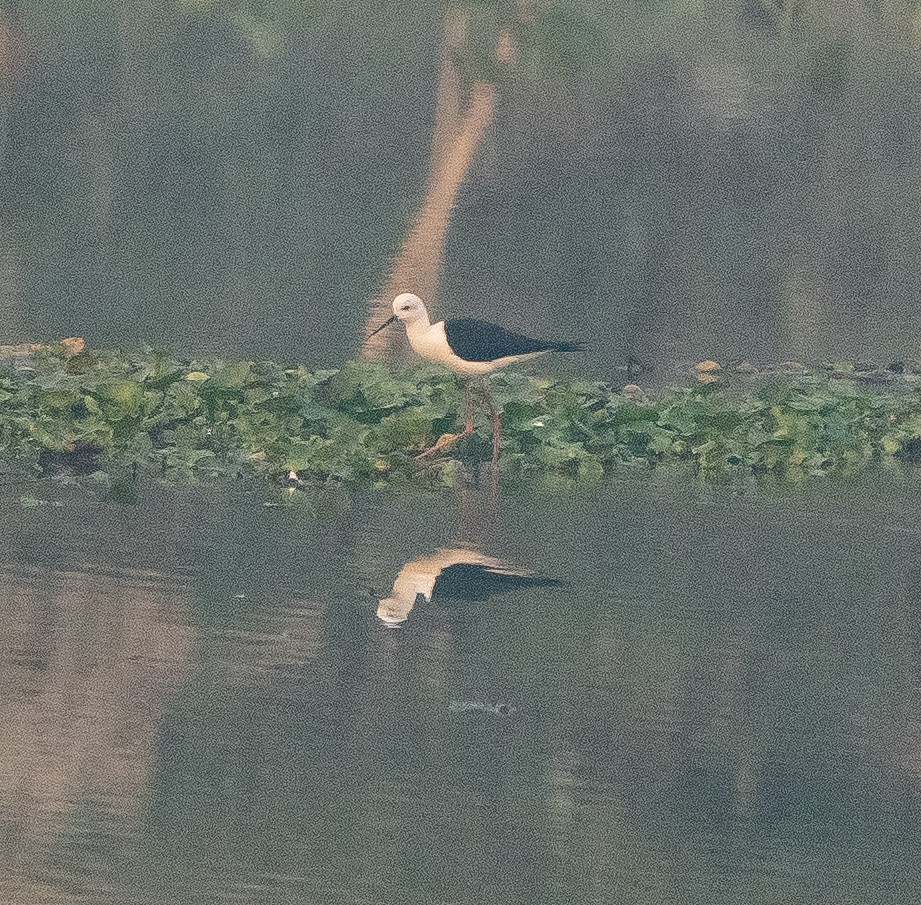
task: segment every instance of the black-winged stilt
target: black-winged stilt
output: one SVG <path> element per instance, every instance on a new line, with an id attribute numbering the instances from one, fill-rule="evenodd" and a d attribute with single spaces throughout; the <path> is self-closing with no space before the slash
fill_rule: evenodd
<path id="1" fill-rule="evenodd" d="M 442 436 L 426 454 L 450 447 L 459 439 L 473 433 L 473 403 L 471 381 L 480 377 L 484 400 L 492 418 L 493 430 L 493 461 L 498 459 L 500 428 L 500 416 L 485 379 L 495 371 L 514 363 L 535 358 L 548 352 L 568 352 L 585 351 L 582 344 L 534 339 L 483 320 L 465 318 L 449 319 L 432 324 L 425 305 L 420 297 L 412 293 L 402 293 L 393 300 L 393 315 L 370 334 L 369 338 L 398 320 L 404 322 L 409 343 L 415 352 L 424 358 L 446 366 L 467 378 L 465 393 L 465 426 L 462 433 Z"/>
<path id="2" fill-rule="evenodd" d="M 431 555 L 420 557 L 405 564 L 394 581 L 391 596 L 380 599 L 377 614 L 380 620 L 391 626 L 402 625 L 421 596 L 423 602 L 428 603 L 437 595 L 440 599 L 457 599 L 471 601 L 484 601 L 497 594 L 520 588 L 558 586 L 563 583 L 556 579 L 539 577 L 528 571 L 517 568 L 470 548 L 439 548 Z"/>

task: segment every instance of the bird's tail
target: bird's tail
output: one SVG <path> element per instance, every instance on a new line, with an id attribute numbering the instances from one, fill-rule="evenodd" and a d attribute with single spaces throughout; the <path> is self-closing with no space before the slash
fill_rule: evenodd
<path id="1" fill-rule="evenodd" d="M 573 343 L 567 342 L 562 342 L 553 344 L 552 351 L 559 352 L 583 352 L 587 351 L 588 345 L 584 342 L 577 342 Z"/>

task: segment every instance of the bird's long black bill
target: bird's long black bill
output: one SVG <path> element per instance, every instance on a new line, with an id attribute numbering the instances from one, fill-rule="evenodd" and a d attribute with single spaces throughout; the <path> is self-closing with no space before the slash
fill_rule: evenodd
<path id="1" fill-rule="evenodd" d="M 377 328 L 369 334 L 367 338 L 369 339 L 377 334 L 397 320 L 397 315 L 393 315 Z"/>

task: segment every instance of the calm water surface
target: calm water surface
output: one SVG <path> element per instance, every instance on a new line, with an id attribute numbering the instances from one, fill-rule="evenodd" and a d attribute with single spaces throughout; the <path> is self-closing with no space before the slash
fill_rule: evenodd
<path id="1" fill-rule="evenodd" d="M 134 505 L 94 502 L 71 486 L 27 490 L 60 506 L 18 507 L 19 488 L 4 487 L 0 570 L 0 901 L 14 903 L 530 903 L 921 903 L 921 579 L 918 481 L 875 474 L 860 486 L 822 485 L 774 493 L 703 487 L 645 477 L 590 491 L 508 490 L 495 508 L 477 496 L 375 494 L 270 508 L 244 491 L 143 491 Z M 465 546 L 565 582 L 472 602 L 420 599 L 401 628 L 386 628 L 375 609 L 405 565 L 442 547 Z M 458 703 L 509 704 L 507 715 Z"/>

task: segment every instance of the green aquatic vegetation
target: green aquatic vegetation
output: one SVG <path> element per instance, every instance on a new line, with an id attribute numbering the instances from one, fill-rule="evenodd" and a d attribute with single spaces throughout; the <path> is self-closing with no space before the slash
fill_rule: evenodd
<path id="1" fill-rule="evenodd" d="M 293 486 L 334 484 L 375 485 L 429 481 L 449 483 L 490 457 L 489 420 L 479 407 L 475 434 L 438 458 L 416 459 L 441 433 L 455 431 L 463 416 L 464 388 L 454 374 L 432 367 L 394 371 L 367 361 L 349 362 L 339 370 L 313 371 L 265 362 L 210 360 L 180 361 L 157 351 L 128 354 L 48 347 L 32 354 L 0 361 L 0 454 L 7 464 L 36 473 L 87 474 L 108 487 L 140 471 L 180 483 L 209 477 L 258 475 Z M 792 479 L 812 474 L 848 473 L 873 460 L 921 461 L 921 386 L 911 373 L 895 375 L 883 385 L 864 382 L 846 362 L 817 373 L 772 373 L 763 379 L 721 377 L 710 382 L 692 381 L 647 395 L 633 387 L 627 395 L 604 383 L 572 379 L 556 380 L 509 371 L 493 378 L 494 394 L 503 416 L 501 471 L 508 476 L 556 474 L 594 481 L 624 464 L 687 464 L 703 476 L 768 473 Z"/>

